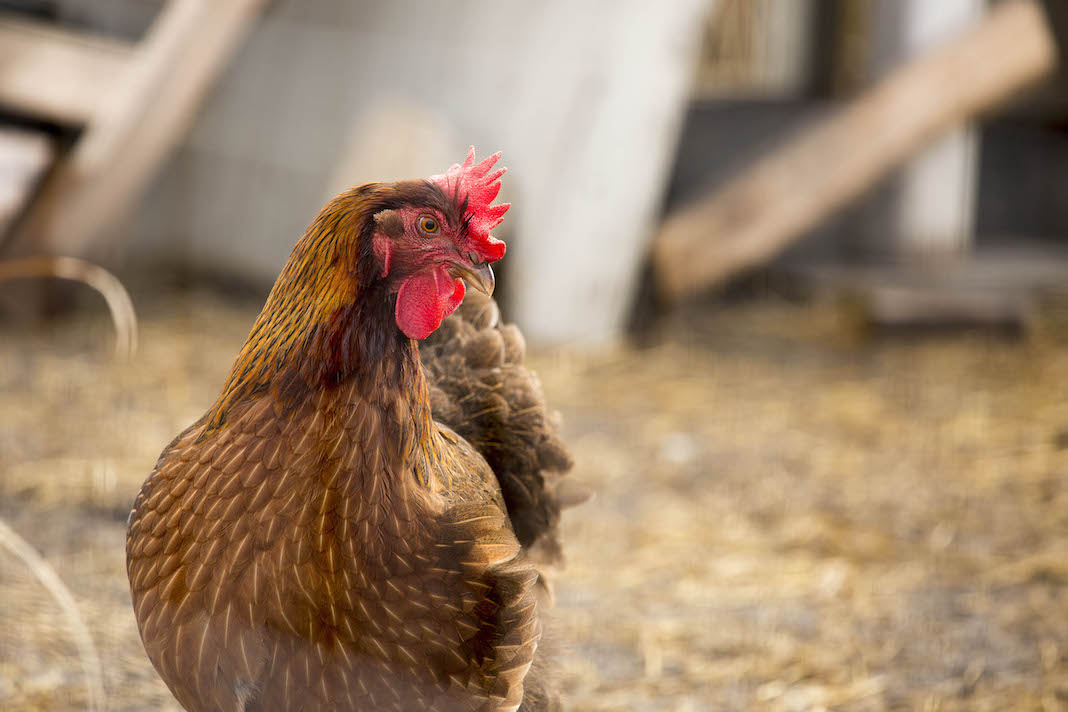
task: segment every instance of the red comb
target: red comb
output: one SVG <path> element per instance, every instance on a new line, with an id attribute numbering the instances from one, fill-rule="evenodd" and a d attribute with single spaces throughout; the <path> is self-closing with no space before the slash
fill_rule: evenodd
<path id="1" fill-rule="evenodd" d="M 455 164 L 444 174 L 430 177 L 461 206 L 466 199 L 466 211 L 465 218 L 468 222 L 468 231 L 473 249 L 485 260 L 491 262 L 501 259 L 505 253 L 505 243 L 490 235 L 489 231 L 500 223 L 511 204 L 490 205 L 497 196 L 501 188 L 500 178 L 506 171 L 505 167 L 490 171 L 501 156 L 500 151 L 475 164 L 475 148 L 471 147 L 463 164 Z"/>

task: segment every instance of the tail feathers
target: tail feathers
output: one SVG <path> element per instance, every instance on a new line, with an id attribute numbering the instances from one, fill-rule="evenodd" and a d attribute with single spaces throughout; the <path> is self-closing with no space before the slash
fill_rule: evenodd
<path id="1" fill-rule="evenodd" d="M 498 478 L 516 537 L 536 560 L 545 557 L 544 563 L 557 563 L 562 559 L 557 533 L 560 510 L 588 500 L 590 492 L 585 486 L 562 476 L 572 468 L 572 459 L 558 434 L 559 415 L 547 409 L 537 377 L 523 365 L 526 348 L 522 335 L 514 325 L 499 325 L 499 309 L 491 299 L 470 293 L 456 313 L 444 320 L 438 330 L 420 344 L 420 352 L 431 393 L 432 416 L 458 433 L 483 455 Z"/>

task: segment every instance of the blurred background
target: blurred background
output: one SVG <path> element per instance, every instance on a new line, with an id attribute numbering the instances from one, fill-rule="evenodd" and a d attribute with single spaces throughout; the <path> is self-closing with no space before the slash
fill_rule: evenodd
<path id="1" fill-rule="evenodd" d="M 1061 63 L 1068 5 L 1060 0 L 695 0 L 376 2 L 364 0 L 0 0 L 0 710 L 177 710 L 143 653 L 130 606 L 124 563 L 125 516 L 162 447 L 209 407 L 291 247 L 326 199 L 355 183 L 439 174 L 474 144 L 481 155 L 503 150 L 510 212 L 499 233 L 510 245 L 497 279 L 504 315 L 523 329 L 549 402 L 560 410 L 578 474 L 598 495 L 566 518 L 569 566 L 558 582 L 555 635 L 564 644 L 563 685 L 570 710 L 1068 710 L 1068 402 L 1059 390 L 1068 380 L 1068 94 Z"/>

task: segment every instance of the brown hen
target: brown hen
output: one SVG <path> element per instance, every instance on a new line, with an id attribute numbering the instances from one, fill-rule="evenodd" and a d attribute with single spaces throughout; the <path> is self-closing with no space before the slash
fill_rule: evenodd
<path id="1" fill-rule="evenodd" d="M 130 519 L 127 560 L 136 617 L 148 656 L 179 702 L 190 712 L 357 710 L 550 710 L 558 705 L 551 685 L 540 672 L 542 617 L 548 599 L 537 566 L 552 564 L 559 556 L 556 527 L 565 495 L 558 476 L 571 466 L 533 375 L 523 367 L 523 340 L 515 327 L 498 325 L 497 307 L 489 298 L 471 300 L 450 317 L 466 296 L 462 278 L 489 294 L 494 283 L 489 263 L 503 256 L 505 245 L 488 234 L 508 206 L 493 204 L 502 171 L 491 171 L 496 155 L 476 165 L 472 149 L 465 164 L 426 181 L 362 185 L 339 196 L 323 209 L 293 251 L 213 407 L 166 448 L 138 496 Z"/>

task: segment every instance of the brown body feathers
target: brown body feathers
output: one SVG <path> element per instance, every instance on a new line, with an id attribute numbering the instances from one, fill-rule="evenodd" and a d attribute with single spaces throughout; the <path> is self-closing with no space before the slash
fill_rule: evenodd
<path id="1" fill-rule="evenodd" d="M 403 335 L 393 322 L 394 298 L 379 280 L 370 245 L 376 213 L 408 205 L 429 205 L 447 220 L 458 209 L 439 188 L 416 182 L 358 187 L 328 205 L 296 246 L 213 407 L 166 448 L 138 496 L 130 520 L 127 559 L 135 612 L 148 655 L 180 703 L 191 712 L 293 710 L 547 710 L 556 708 L 550 687 L 531 672 L 541 636 L 544 580 L 538 567 L 557 559 L 558 479 L 571 466 L 533 376 L 523 366 L 523 342 L 515 327 L 499 326 L 493 301 L 471 298 L 421 345 Z"/>

